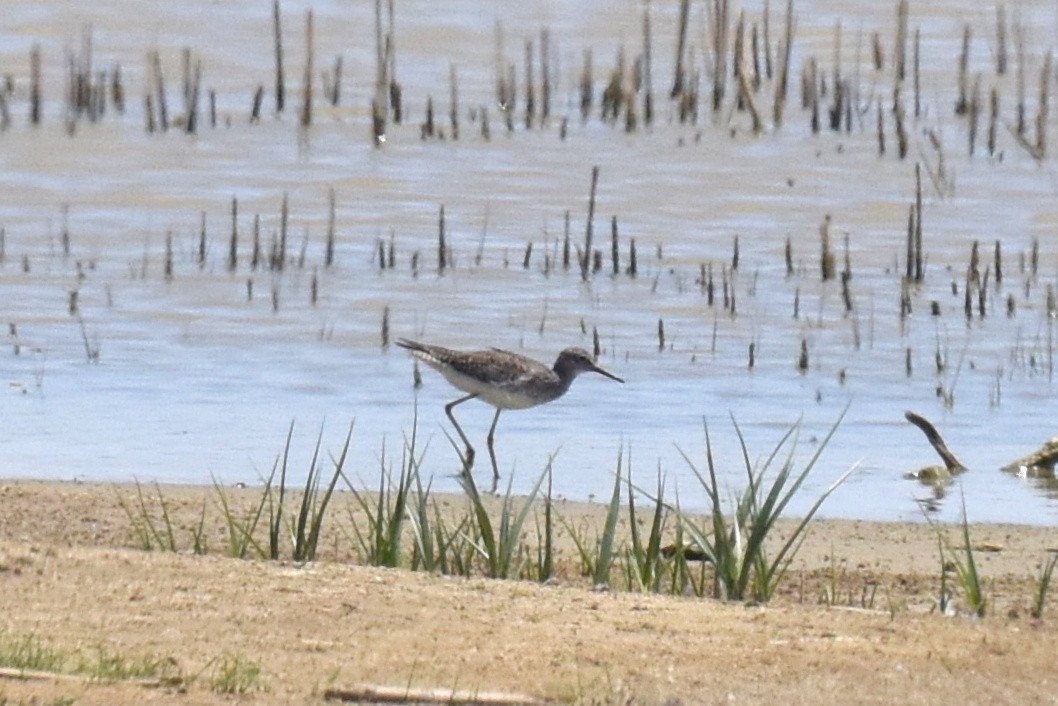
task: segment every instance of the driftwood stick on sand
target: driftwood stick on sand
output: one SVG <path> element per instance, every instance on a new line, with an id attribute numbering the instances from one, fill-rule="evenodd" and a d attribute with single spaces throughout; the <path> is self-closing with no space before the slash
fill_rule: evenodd
<path id="1" fill-rule="evenodd" d="M 363 684 L 345 688 L 329 688 L 324 693 L 325 700 L 332 700 L 357 703 L 454 704 L 468 706 L 530 706 L 546 703 L 542 700 L 528 695 L 499 692 L 460 690 L 435 688 L 395 687 Z"/>

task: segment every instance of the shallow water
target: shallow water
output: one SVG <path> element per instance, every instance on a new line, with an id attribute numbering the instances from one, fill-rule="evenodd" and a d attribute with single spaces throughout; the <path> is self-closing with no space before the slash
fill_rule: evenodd
<path id="1" fill-rule="evenodd" d="M 919 520 L 919 499 L 933 494 L 902 475 L 937 459 L 920 432 L 902 419 L 909 408 L 933 420 L 969 470 L 934 511 L 945 520 L 959 517 L 961 488 L 970 520 L 1058 524 L 1058 492 L 998 470 L 1054 435 L 1053 320 L 1046 315 L 1045 288 L 1058 280 L 1058 171 L 1053 157 L 1037 163 L 1003 130 L 999 158 L 967 157 L 965 126 L 952 112 L 963 4 L 951 2 L 912 12 L 912 27 L 921 26 L 924 114 L 913 130 L 910 160 L 877 156 L 872 106 L 852 134 L 811 134 L 797 98 L 800 68 L 810 53 L 829 67 L 834 21 L 844 23 L 843 71 L 853 72 L 857 38 L 878 29 L 891 50 L 894 10 L 841 3 L 800 3 L 786 127 L 754 139 L 743 116 L 680 127 L 664 94 L 670 76 L 676 3 L 654 8 L 656 124 L 635 135 L 571 116 L 567 140 L 559 140 L 556 116 L 545 130 L 505 132 L 493 107 L 491 142 L 466 115 L 468 108 L 492 103 L 495 13 L 503 14 L 508 58 L 521 64 L 525 40 L 549 25 L 558 66 L 554 115 L 574 115 L 582 49 L 594 47 L 598 96 L 620 40 L 639 46 L 640 10 L 623 5 L 455 2 L 441 18 L 426 4 L 397 2 L 398 73 L 411 117 L 378 151 L 369 144 L 371 4 L 315 2 L 318 69 L 344 54 L 343 108 L 318 108 L 312 130 L 300 136 L 296 122 L 305 3 L 284 3 L 289 108 L 274 118 L 270 93 L 261 125 L 246 124 L 253 87 L 273 81 L 269 9 L 192 2 L 140 18 L 112 0 L 86 10 L 76 3 L 17 3 L 0 26 L 0 62 L 15 78 L 11 128 L 0 136 L 0 223 L 5 229 L 5 258 L 0 264 L 0 322 L 17 326 L 0 358 L 0 474 L 10 477 L 254 482 L 269 470 L 293 419 L 295 468 L 303 473 L 321 425 L 325 447 L 336 452 L 352 419 L 354 471 L 373 485 L 382 451 L 395 456 L 418 411 L 418 437 L 429 442 L 423 467 L 440 489 L 455 489 L 456 456 L 444 436 L 443 404 L 456 394 L 429 369 L 417 394 L 405 352 L 379 345 L 382 311 L 389 306 L 391 333 L 467 349 L 495 344 L 547 360 L 568 344 L 590 347 L 592 327 L 599 331 L 603 365 L 629 381 L 623 386 L 592 376 L 579 379 L 565 398 L 546 407 L 502 415 L 496 441 L 501 467 L 517 491 L 527 491 L 555 452 L 555 493 L 568 498 L 607 497 L 621 448 L 642 485 L 652 488 L 659 465 L 684 506 L 703 507 L 705 500 L 679 449 L 704 465 L 703 419 L 707 421 L 726 484 L 739 488 L 744 470 L 730 415 L 739 422 L 753 458 L 766 456 L 788 426 L 803 418 L 797 458 L 805 462 L 847 405 L 848 413 L 792 510 L 801 511 L 852 463 L 861 468 L 824 506 L 826 516 Z M 217 89 L 221 126 L 192 135 L 143 131 L 143 57 L 148 47 L 162 50 L 173 113 L 179 112 L 179 49 L 186 44 L 202 55 L 205 84 Z M 93 24 L 97 66 L 122 62 L 130 109 L 66 136 L 60 123 L 63 47 L 76 46 L 83 23 Z M 942 197 L 925 178 L 926 282 L 913 292 L 913 315 L 901 323 L 899 297 L 908 207 L 914 197 L 914 159 L 936 169 L 929 131 L 939 135 L 952 193 Z M 583 243 L 590 170 L 601 166 L 594 237 L 605 264 L 589 285 L 557 265 L 567 209 L 574 243 Z M 259 213 L 265 249 L 277 228 L 283 194 L 290 203 L 290 259 L 305 245 L 305 265 L 277 274 L 248 267 L 251 220 Z M 986 317 L 965 322 L 962 292 L 971 243 L 980 240 L 982 271 L 1001 240 L 1005 281 L 990 285 Z M 459 69 L 463 139 L 422 143 L 417 135 L 426 93 L 433 93 L 439 124 L 446 122 L 449 62 Z M 838 282 L 819 283 L 819 227 L 828 213 L 840 270 L 847 234 L 855 312 L 846 316 Z M 1034 77 L 1056 21 L 1053 3 L 1023 3 Z M 41 42 L 45 67 L 45 125 L 26 126 L 29 45 Z M 618 216 L 623 267 L 630 237 L 637 242 L 639 277 L 609 276 L 610 218 Z M 484 440 L 492 412 L 470 402 L 457 411 L 479 448 L 478 478 L 489 476 Z M 966 18 L 975 26 L 973 65 L 990 82 L 991 11 Z M 732 279 L 737 315 L 719 306 L 721 268 L 730 264 L 737 234 L 741 259 Z M 860 82 L 863 98 L 890 93 L 890 74 L 870 71 L 864 44 Z M 336 265 L 322 268 L 329 188 L 336 193 Z M 226 271 L 231 198 L 239 199 L 240 268 Z M 455 266 L 437 273 L 437 217 L 442 203 Z M 713 265 L 718 303 L 710 308 L 696 279 L 702 262 Z M 380 273 L 373 254 L 393 233 L 397 267 Z M 67 311 L 74 288 L 96 363 L 87 362 L 79 321 Z M 174 278 L 162 276 L 166 233 L 174 238 Z M 1033 278 L 1023 265 L 1035 237 L 1040 243 L 1039 273 Z M 196 263 L 201 213 L 209 231 L 206 263 Z M 798 274 L 786 277 L 782 247 L 790 237 Z M 61 252 L 64 205 L 69 205 L 70 256 Z M 1009 118 L 1014 94 L 1010 77 L 999 80 Z M 811 358 L 804 374 L 795 365 L 803 337 Z M 951 410 L 937 396 L 937 387 L 955 390 Z M 308 301 L 313 273 L 319 276 L 319 303 Z M 666 350 L 658 351 L 657 319 L 664 320 Z M 521 262 L 529 241 L 534 245 L 529 270 Z"/>

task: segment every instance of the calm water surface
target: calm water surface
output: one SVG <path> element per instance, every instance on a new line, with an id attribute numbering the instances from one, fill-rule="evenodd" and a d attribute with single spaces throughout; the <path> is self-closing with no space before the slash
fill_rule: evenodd
<path id="1" fill-rule="evenodd" d="M 896 13 L 883 4 L 800 2 L 786 127 L 754 138 L 742 114 L 705 116 L 697 126 L 679 126 L 666 96 L 671 77 L 676 3 L 653 7 L 656 123 L 633 135 L 578 116 L 576 87 L 584 48 L 593 47 L 598 96 L 620 43 L 638 53 L 642 9 L 634 3 L 449 3 L 440 17 L 433 3 L 396 2 L 398 72 L 410 117 L 379 150 L 369 145 L 369 106 L 373 68 L 371 3 L 283 3 L 291 108 L 275 117 L 270 91 L 261 125 L 246 123 L 254 88 L 272 83 L 270 4 L 188 3 L 141 17 L 120 0 L 97 3 L 13 3 L 0 25 L 0 66 L 13 76 L 12 126 L 0 136 L 0 224 L 5 232 L 0 272 L 0 323 L 15 326 L 0 354 L 0 476 L 60 479 L 255 482 L 269 470 L 293 419 L 296 464 L 303 473 L 318 433 L 335 453 L 354 419 L 353 473 L 373 485 L 383 455 L 396 455 L 415 421 L 435 489 L 457 490 L 443 406 L 457 394 L 428 369 L 417 392 L 405 352 L 381 346 L 380 325 L 387 307 L 391 333 L 467 349 L 496 345 L 549 361 L 565 345 L 589 346 L 598 330 L 604 365 L 629 382 L 583 377 L 560 402 L 502 416 L 496 438 L 500 465 L 516 491 L 527 491 L 555 453 L 555 493 L 576 500 L 607 495 L 621 448 L 644 486 L 661 470 L 685 506 L 704 507 L 704 497 L 680 450 L 704 468 L 703 422 L 708 423 L 726 484 L 741 487 L 743 470 L 733 416 L 755 458 L 765 456 L 790 425 L 802 420 L 796 458 L 806 461 L 847 406 L 848 413 L 794 506 L 800 512 L 852 463 L 860 469 L 824 506 L 826 516 L 919 520 L 930 492 L 902 475 L 937 459 L 920 432 L 902 419 L 909 408 L 932 419 L 969 470 L 934 511 L 945 520 L 959 517 L 961 489 L 971 520 L 1058 524 L 1058 490 L 998 470 L 1055 435 L 1054 331 L 1044 294 L 1058 279 L 1058 168 L 1053 157 L 1036 162 L 1003 130 L 997 157 L 968 156 L 965 120 L 954 116 L 955 68 L 963 20 L 975 26 L 971 69 L 1002 90 L 1005 119 L 1012 119 L 1013 82 L 992 69 L 993 14 L 974 3 L 934 3 L 911 16 L 922 32 L 923 114 L 912 125 L 910 159 L 887 155 L 877 156 L 874 97 L 891 95 L 891 72 L 871 69 L 867 40 L 877 30 L 891 51 Z M 525 42 L 550 27 L 555 59 L 553 117 L 547 128 L 506 134 L 493 104 L 496 18 L 504 22 L 506 56 L 522 65 Z M 177 130 L 149 136 L 143 129 L 144 55 L 151 47 L 161 51 L 173 114 L 179 114 L 180 49 L 187 44 L 202 58 L 204 85 L 216 89 L 220 124 L 191 137 Z M 96 67 L 121 63 L 130 108 L 67 136 L 62 126 L 63 56 L 92 24 Z M 843 22 L 843 73 L 856 72 L 864 115 L 851 133 L 812 135 L 797 95 L 801 68 L 812 55 L 830 72 L 835 22 Z M 343 106 L 318 107 L 314 127 L 300 135 L 296 123 L 305 12 L 315 9 L 319 71 L 344 56 Z M 912 316 L 900 320 L 900 282 L 916 160 L 942 180 L 924 179 L 925 282 L 912 291 Z M 604 252 L 604 269 L 587 284 L 559 265 L 566 210 L 575 244 L 583 242 L 590 170 L 601 166 L 594 241 Z M 974 240 L 980 241 L 982 271 L 1001 240 L 1004 278 L 998 286 L 992 269 L 984 318 L 963 316 L 965 273 Z M 427 93 L 446 129 L 449 65 L 458 69 L 463 139 L 423 142 L 418 137 Z M 278 230 L 283 194 L 290 200 L 288 267 L 282 274 L 249 268 L 254 213 L 266 248 Z M 847 236 L 854 311 L 846 313 L 839 282 L 819 282 L 819 229 L 827 213 L 841 268 Z M 1058 24 L 1053 3 L 1022 3 L 1034 78 Z M 44 56 L 45 123 L 28 127 L 28 52 L 36 41 Z M 492 409 L 470 402 L 458 409 L 465 428 L 480 448 L 480 479 L 489 476 L 484 444 Z M 610 217 L 618 217 L 623 270 L 634 237 L 639 276 L 609 276 Z M 336 194 L 336 260 L 331 269 L 322 266 L 330 189 Z M 437 218 L 442 203 L 454 267 L 437 271 Z M 232 198 L 238 199 L 239 268 L 226 270 Z M 729 278 L 736 313 L 721 307 L 721 269 L 731 267 L 736 235 L 740 262 Z M 710 307 L 698 277 L 702 263 L 713 266 L 718 301 Z M 489 105 L 493 139 L 485 141 L 469 110 Z M 392 239 L 397 267 L 380 273 L 375 252 Z M 174 275 L 168 282 L 163 273 L 167 233 L 173 241 Z M 206 263 L 196 259 L 203 213 L 208 230 Z M 787 277 L 782 251 L 790 238 L 797 272 Z M 1028 272 L 1033 240 L 1040 242 L 1038 274 Z M 802 339 L 810 352 L 807 372 L 796 368 Z M 76 289 L 81 320 L 69 314 L 69 295 Z M 695 15 L 693 34 L 704 39 L 706 19 Z M 569 115 L 569 135 L 560 141 L 557 123 Z M 312 276 L 318 276 L 319 301 L 309 303 Z M 937 388 L 953 391 L 954 405 L 945 407 Z M 659 352 L 658 319 L 664 320 L 665 346 Z M 65 221 L 72 252 L 61 252 Z"/>

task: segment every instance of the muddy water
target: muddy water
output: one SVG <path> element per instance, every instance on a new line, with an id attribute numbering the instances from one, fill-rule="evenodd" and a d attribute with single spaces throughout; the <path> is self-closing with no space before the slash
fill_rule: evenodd
<path id="1" fill-rule="evenodd" d="M 861 469 L 823 508 L 831 516 L 916 520 L 932 491 L 901 478 L 905 472 L 937 460 L 920 432 L 902 419 L 909 408 L 933 420 L 970 471 L 935 508 L 940 518 L 957 519 L 961 488 L 971 520 L 1058 524 L 1056 491 L 998 470 L 1054 435 L 1053 320 L 1047 316 L 1045 291 L 1058 280 L 1058 171 L 1053 157 L 1037 162 L 1001 127 L 997 157 L 968 152 L 965 120 L 952 114 L 962 21 L 975 27 L 970 68 L 1001 89 L 1004 121 L 1013 121 L 1014 78 L 993 75 L 994 13 L 956 1 L 913 10 L 911 24 L 922 29 L 922 115 L 911 127 L 909 160 L 898 160 L 889 119 L 886 157 L 877 156 L 875 96 L 891 96 L 891 71 L 870 68 L 869 36 L 879 31 L 890 62 L 896 12 L 883 4 L 800 3 L 786 126 L 754 138 L 743 114 L 707 116 L 696 126 L 679 126 L 669 101 L 677 2 L 653 7 L 656 123 L 633 135 L 578 115 L 576 88 L 584 47 L 593 47 L 598 97 L 620 42 L 636 53 L 641 35 L 639 4 L 450 2 L 440 17 L 431 3 L 396 2 L 397 67 L 410 117 L 377 151 L 369 143 L 372 5 L 314 1 L 317 71 L 344 56 L 343 106 L 319 106 L 309 132 L 296 128 L 306 3 L 284 3 L 289 108 L 274 116 L 270 7 L 190 2 L 146 16 L 114 0 L 85 9 L 79 3 L 15 3 L 0 24 L 0 67 L 14 78 L 11 127 L 0 136 L 0 223 L 5 229 L 5 258 L 0 264 L 0 323 L 16 325 L 0 357 L 0 473 L 6 476 L 196 482 L 254 482 L 269 469 L 293 419 L 295 473 L 303 473 L 319 429 L 335 452 L 353 419 L 354 473 L 373 484 L 382 452 L 396 454 L 416 415 L 425 468 L 440 489 L 455 489 L 456 458 L 446 439 L 443 406 L 455 393 L 429 370 L 416 393 L 407 356 L 379 340 L 383 309 L 390 308 L 390 333 L 466 348 L 496 345 L 544 359 L 599 332 L 603 364 L 629 383 L 583 377 L 557 404 L 502 415 L 496 443 L 504 478 L 526 491 L 554 453 L 556 494 L 577 499 L 607 495 L 620 448 L 645 486 L 660 468 L 685 506 L 705 503 L 679 449 L 703 463 L 703 419 L 708 422 L 726 483 L 739 488 L 744 470 L 730 416 L 738 421 L 753 457 L 766 455 L 790 424 L 803 420 L 796 458 L 805 462 L 847 405 L 848 413 L 793 510 L 801 510 L 852 463 Z M 506 56 L 522 66 L 525 42 L 550 27 L 556 64 L 553 115 L 547 128 L 506 134 L 493 101 L 496 18 L 504 20 Z M 180 115 L 180 49 L 187 44 L 202 58 L 204 86 L 217 89 L 218 128 L 150 135 L 143 130 L 144 56 L 151 47 L 161 50 L 172 114 Z M 123 65 L 129 108 L 67 136 L 61 123 L 64 47 L 77 48 L 85 23 L 93 25 L 95 66 Z M 812 55 L 830 72 L 835 22 L 843 23 L 842 74 L 855 76 L 864 112 L 850 133 L 812 135 L 797 96 L 801 66 Z M 916 159 L 924 165 L 925 282 L 913 290 L 911 317 L 899 317 L 900 281 Z M 605 265 L 588 285 L 560 265 L 565 211 L 576 243 L 583 243 L 592 164 L 601 166 L 594 234 Z M 1001 241 L 1004 280 L 990 279 L 985 317 L 963 315 L 965 274 L 973 240 L 980 240 L 982 272 Z M 1042 53 L 1054 42 L 1055 7 L 1023 2 L 1032 117 Z M 282 274 L 249 267 L 253 214 L 259 214 L 265 251 L 278 228 L 283 194 L 290 200 L 288 266 Z M 459 72 L 462 140 L 423 141 L 418 137 L 427 93 L 447 133 L 449 65 Z M 840 270 L 847 236 L 854 312 L 846 313 L 839 282 L 819 282 L 819 229 L 828 213 Z M 28 47 L 38 41 L 44 56 L 45 122 L 28 127 Z M 478 477 L 488 480 L 484 441 L 492 411 L 469 402 L 458 411 L 481 453 Z M 622 272 L 634 237 L 639 276 L 609 275 L 610 217 L 618 217 Z M 336 261 L 323 268 L 329 188 L 336 193 Z M 437 218 L 443 203 L 454 266 L 437 272 Z M 232 198 L 238 199 L 239 268 L 226 270 Z M 736 235 L 740 262 L 729 276 L 736 312 L 722 307 L 721 269 L 731 268 Z M 711 262 L 718 292 L 712 308 L 697 280 L 701 264 Z M 247 124 L 256 85 L 267 87 L 262 124 Z M 493 138 L 486 142 L 468 112 L 488 104 Z M 380 273 L 374 252 L 392 238 L 397 267 Z M 163 277 L 166 234 L 174 241 L 174 278 Z M 707 22 L 696 9 L 690 34 L 702 46 Z M 203 212 L 208 234 L 205 264 L 196 258 Z M 787 277 L 782 254 L 789 237 L 797 271 Z M 1040 243 L 1037 276 L 1028 271 L 1033 239 Z M 796 367 L 802 339 L 810 352 L 807 371 Z M 66 204 L 71 250 L 61 251 Z M 75 289 L 85 334 L 68 304 Z M 309 303 L 313 274 L 319 277 L 319 301 Z M 558 137 L 561 116 L 570 116 L 567 139 Z M 665 350 L 658 349 L 658 319 L 664 320 Z M 938 388 L 953 392 L 949 409 L 937 395 Z"/>

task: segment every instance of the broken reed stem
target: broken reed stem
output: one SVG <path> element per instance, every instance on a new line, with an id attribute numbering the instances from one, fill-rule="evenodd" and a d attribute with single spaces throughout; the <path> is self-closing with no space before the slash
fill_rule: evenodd
<path id="1" fill-rule="evenodd" d="M 783 118 L 783 112 L 787 96 L 789 70 L 793 38 L 793 25 L 794 21 L 793 10 L 793 0 L 788 0 L 786 14 L 784 35 L 781 41 L 778 56 L 779 61 L 778 72 L 778 79 L 775 86 L 775 97 L 773 107 L 773 122 L 776 127 L 782 126 Z"/>
<path id="2" fill-rule="evenodd" d="M 42 114 L 41 109 L 42 98 L 41 59 L 41 49 L 39 44 L 34 44 L 30 51 L 30 123 L 35 126 L 40 124 Z"/>
<path id="3" fill-rule="evenodd" d="M 828 281 L 834 278 L 835 262 L 835 257 L 831 246 L 830 229 L 831 218 L 830 214 L 826 214 L 823 222 L 820 227 L 821 245 L 821 277 L 823 282 Z"/>
<path id="4" fill-rule="evenodd" d="M 1037 136 L 1036 134 L 1035 158 L 1041 162 L 1046 156 L 1046 141 L 1047 123 L 1049 111 L 1049 88 L 1051 80 L 1052 53 L 1048 52 L 1045 56 L 1040 78 L 1040 94 L 1036 124 Z"/>
<path id="5" fill-rule="evenodd" d="M 686 42 L 689 14 L 689 0 L 681 0 L 679 12 L 677 42 L 673 86 L 670 92 L 670 98 L 675 98 L 683 94 L 685 81 L 684 57 L 686 53 Z M 649 31 L 649 4 L 645 10 L 644 29 L 646 35 Z"/>
<path id="6" fill-rule="evenodd" d="M 916 179 L 915 212 L 914 238 L 915 244 L 915 282 L 922 282 L 924 278 L 923 243 L 922 218 L 922 195 L 921 164 L 917 162 L 915 171 Z"/>
<path id="7" fill-rule="evenodd" d="M 644 121 L 646 125 L 651 125 L 653 121 L 652 58 L 652 45 L 650 15 L 650 7 L 649 3 L 644 6 L 643 23 L 643 77 L 642 81 Z"/>
<path id="8" fill-rule="evenodd" d="M 199 269 L 204 269 L 206 257 L 207 223 L 207 216 L 205 211 L 201 212 L 200 225 L 200 233 L 197 258 Z"/>
<path id="9" fill-rule="evenodd" d="M 525 42 L 525 105 L 524 123 L 527 130 L 532 129 L 534 121 L 536 109 L 536 100 L 535 95 L 533 63 L 533 43 L 531 39 Z"/>
<path id="10" fill-rule="evenodd" d="M 449 114 L 451 129 L 451 136 L 453 140 L 459 140 L 458 101 L 458 83 L 456 69 L 454 64 L 450 64 L 450 70 L 449 74 L 450 84 L 450 107 Z"/>
<path id="11" fill-rule="evenodd" d="M 713 11 L 712 15 L 713 23 L 712 49 L 713 59 L 713 99 L 712 104 L 714 112 L 718 112 L 722 106 L 726 87 L 727 67 L 727 52 L 729 32 L 729 5 L 728 0 L 713 0 Z"/>
<path id="12" fill-rule="evenodd" d="M 595 165 L 592 169 L 591 183 L 586 226 L 584 254 L 581 259 L 581 275 L 583 281 L 587 281 L 590 273 L 591 262 L 593 227 L 593 222 L 595 209 L 596 193 L 599 174 L 599 166 Z"/>
<path id="13" fill-rule="evenodd" d="M 285 95 L 285 88 L 282 39 L 281 32 L 281 17 L 279 0 L 274 0 L 273 5 L 273 29 L 275 56 L 275 109 L 276 113 L 280 113 L 284 111 Z"/>
<path id="14" fill-rule="evenodd" d="M 955 107 L 955 114 L 960 116 L 966 114 L 969 108 L 969 101 L 968 68 L 971 34 L 971 29 L 968 23 L 964 25 L 961 50 L 959 60 L 957 77 L 958 85 L 958 98 Z"/>
<path id="15" fill-rule="evenodd" d="M 334 259 L 335 237 L 336 213 L 336 197 L 334 188 L 330 187 L 328 193 L 328 215 L 325 250 L 325 267 L 330 268 L 333 264 Z"/>
<path id="16" fill-rule="evenodd" d="M 441 204 L 439 210 L 439 215 L 438 254 L 437 272 L 442 275 L 445 269 L 447 260 L 446 256 L 447 252 L 445 225 L 445 206 Z"/>
<path id="17" fill-rule="evenodd" d="M 232 217 L 231 224 L 231 234 L 229 243 L 228 260 L 228 269 L 231 273 L 236 269 L 237 265 L 238 231 L 237 227 L 238 207 L 237 197 L 232 197 L 231 213 Z"/>
<path id="18" fill-rule="evenodd" d="M 611 249 L 612 275 L 616 277 L 620 273 L 619 256 L 619 246 L 618 225 L 616 216 L 612 216 L 611 223 Z"/>
<path id="19" fill-rule="evenodd" d="M 300 123 L 303 128 L 310 126 L 312 121 L 312 112 L 314 64 L 314 12 L 309 8 L 306 12 L 306 59 L 302 90 L 302 107 L 300 115 Z"/>
<path id="20" fill-rule="evenodd" d="M 278 248 L 273 261 L 272 268 L 281 271 L 285 268 L 286 260 L 288 225 L 289 210 L 288 203 L 288 194 L 284 191 L 281 207 L 280 228 Z"/>

